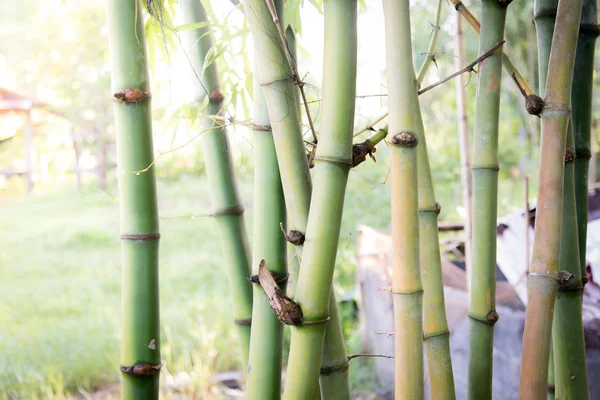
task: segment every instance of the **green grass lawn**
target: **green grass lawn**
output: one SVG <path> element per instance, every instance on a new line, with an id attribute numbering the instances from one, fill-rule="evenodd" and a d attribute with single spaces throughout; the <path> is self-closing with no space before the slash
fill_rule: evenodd
<path id="1" fill-rule="evenodd" d="M 21 199 L 0 201 L 0 399 L 61 399 L 82 391 L 90 392 L 119 383 L 119 345 L 120 262 L 117 194 L 114 186 L 104 193 L 92 188 L 79 193 L 70 189 L 51 195 L 36 195 Z M 162 356 L 166 363 L 162 375 L 163 388 L 169 375 L 184 371 L 194 380 L 185 397 L 210 392 L 212 372 L 238 369 L 238 356 L 225 268 L 214 223 L 210 218 L 171 218 L 176 216 L 211 213 L 209 195 L 204 178 L 183 176 L 175 181 L 158 181 L 159 204 L 161 219 L 160 268 Z M 338 254 L 335 289 L 339 296 L 353 291 L 357 223 L 385 229 L 389 227 L 389 188 L 387 184 L 387 151 L 380 149 L 377 165 L 369 161 L 351 172 Z M 435 191 L 442 206 L 442 219 L 457 219 L 456 206 L 461 203 L 458 179 L 451 181 L 446 170 L 433 177 L 442 183 Z M 373 383 L 372 360 L 357 359 L 351 362 L 351 385 L 356 393 L 369 391 Z M 247 171 L 241 178 L 240 192 L 245 205 L 248 231 L 252 233 L 252 174 Z M 356 322 L 346 316 L 344 323 L 350 353 L 361 351 Z M 511 189 L 518 199 L 518 187 Z"/>

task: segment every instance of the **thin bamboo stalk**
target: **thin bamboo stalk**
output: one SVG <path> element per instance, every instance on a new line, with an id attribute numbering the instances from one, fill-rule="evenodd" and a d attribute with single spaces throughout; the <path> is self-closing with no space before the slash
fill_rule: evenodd
<path id="1" fill-rule="evenodd" d="M 417 172 L 418 168 L 415 147 L 418 141 L 415 132 L 418 128 L 418 119 L 415 113 L 419 106 L 416 91 L 417 83 L 412 61 L 412 53 L 409 4 L 408 0 L 397 1 L 383 0 L 385 19 L 386 53 L 388 76 L 389 126 L 392 148 L 391 171 L 393 266 L 392 292 L 394 307 L 395 335 L 395 398 L 422 399 L 424 395 L 423 378 L 423 331 L 422 304 L 423 288 L 419 266 L 419 233 Z"/>
<path id="2" fill-rule="evenodd" d="M 287 248 L 285 239 L 280 230 L 280 223 L 285 222 L 286 212 L 281 181 L 268 113 L 258 78 L 258 74 L 254 73 L 254 121 L 253 138 L 255 167 L 254 178 L 254 228 L 253 273 L 258 275 L 258 267 L 262 259 L 277 280 L 282 291 L 286 291 L 287 263 L 286 258 Z M 280 399 L 281 395 L 281 379 L 283 340 L 283 326 L 271 308 L 268 299 L 263 294 L 260 285 L 254 284 L 252 326 L 246 396 L 250 400 Z"/>
<path id="3" fill-rule="evenodd" d="M 284 399 L 312 399 L 317 397 L 318 389 L 315 384 L 321 373 L 321 394 L 322 398 L 349 399 L 347 377 L 342 378 L 342 392 L 334 389 L 335 382 L 326 382 L 339 370 L 345 371 L 349 367 L 345 351 L 337 357 L 328 356 L 329 349 L 322 351 L 325 326 L 330 334 L 334 332 L 342 336 L 337 324 L 325 324 L 335 313 L 330 310 L 332 295 L 331 287 L 340 231 L 346 184 L 352 161 L 352 139 L 356 85 L 357 27 L 357 2 L 344 0 L 325 0 L 324 5 L 325 27 L 324 51 L 327 56 L 323 73 L 321 133 L 315 157 L 314 178 L 314 192 L 311 201 L 304 253 L 302 258 L 295 299 L 302 309 L 304 321 L 301 325 L 292 327 L 292 337 L 284 395 Z M 328 362 L 337 360 L 337 366 L 325 363 L 326 357 Z M 343 342 L 341 336 L 333 345 Z"/>
<path id="4" fill-rule="evenodd" d="M 301 240 L 295 243 L 295 253 L 290 261 L 290 276 L 288 285 L 288 294 L 294 297 L 302 252 L 307 223 L 312 188 L 309 170 L 300 127 L 299 114 L 289 111 L 295 109 L 296 87 L 280 41 L 272 39 L 278 37 L 278 32 L 265 2 L 258 0 L 247 0 L 244 5 L 257 51 L 260 55 L 259 76 L 269 111 L 288 214 L 288 229 L 299 233 Z M 335 388 L 338 398 L 349 398 L 349 388 L 347 370 L 347 357 L 341 335 L 341 325 L 334 294 L 332 291 L 329 303 L 330 318 L 327 329 L 325 335 L 325 345 L 328 349 L 323 357 L 333 357 L 338 360 L 343 360 L 343 364 L 336 364 L 335 374 L 324 375 L 339 385 Z M 330 368 L 334 364 L 319 356 L 318 360 Z M 314 377 L 314 383 L 310 383 L 311 387 L 316 386 L 317 378 Z M 317 366 L 317 377 L 320 372 Z"/>
<path id="5" fill-rule="evenodd" d="M 575 140 L 575 192 L 577 207 L 577 216 L 581 272 L 584 285 L 587 280 L 586 275 L 586 251 L 588 208 L 588 177 L 591 154 L 591 135 L 592 101 L 594 66 L 595 43 L 599 32 L 597 21 L 597 6 L 595 0 L 584 0 L 583 5 L 573 78 L 572 100 L 572 117 Z"/>
<path id="6" fill-rule="evenodd" d="M 145 36 L 140 3 L 136 0 L 108 0 L 106 4 L 112 71 L 112 89 L 114 93 L 114 111 L 117 136 L 117 149 L 119 182 L 122 277 L 121 328 L 121 367 L 122 377 L 121 398 L 126 400 L 135 399 L 159 399 L 159 373 L 161 365 L 160 347 L 158 268 L 159 230 L 154 168 L 141 173 L 136 171 L 144 170 L 154 159 L 152 137 L 150 98 Z"/>
<path id="7" fill-rule="evenodd" d="M 480 65 L 478 77 L 473 144 L 472 179 L 473 184 L 472 215 L 472 264 L 469 299 L 469 313 L 470 321 L 468 379 L 468 398 L 473 399 L 492 399 L 493 347 L 494 324 L 499 317 L 495 309 L 496 275 L 496 239 L 498 176 L 499 165 L 498 156 L 498 134 L 502 63 L 502 53 L 498 52 L 483 61 Z M 500 0 L 482 0 L 482 25 L 479 47 L 480 53 L 503 40 L 506 15 L 508 3 Z"/>
<path id="8" fill-rule="evenodd" d="M 433 31 L 428 48 L 425 59 L 417 75 L 417 81 L 420 85 L 423 81 L 431 63 L 435 60 L 435 56 L 437 41 L 439 35 L 440 27 L 440 20 L 442 9 L 442 0 L 438 0 L 433 28 Z"/>
<path id="9" fill-rule="evenodd" d="M 515 66 L 509 56 L 504 51 L 502 61 L 503 66 L 506 71 L 513 80 L 524 97 L 526 101 L 526 108 L 529 113 L 533 115 L 539 115 L 542 109 L 543 105 L 541 98 L 537 96 L 533 90 L 528 84 L 526 80 Z M 450 0 L 455 8 L 467 21 L 478 34 L 480 34 L 481 26 L 478 20 L 460 0 Z M 503 1 L 503 3 L 509 4 L 511 1 Z"/>
<path id="10" fill-rule="evenodd" d="M 560 0 L 558 8 L 550 55 L 545 93 L 545 105 L 542 114 L 542 132 L 540 164 L 540 174 L 537 205 L 544 205 L 537 208 L 536 223 L 532 261 L 528 278 L 528 299 L 521 368 L 520 397 L 526 399 L 543 399 L 546 395 L 550 341 L 552 329 L 552 320 L 557 289 L 559 284 L 569 280 L 559 272 L 559 253 L 563 208 L 563 186 L 565 151 L 565 141 L 570 113 L 570 101 L 575 55 L 581 12 L 581 0 Z M 539 9 L 536 3 L 536 15 Z"/>
<path id="11" fill-rule="evenodd" d="M 250 273 L 250 254 L 243 215 L 244 210 L 238 195 L 233 165 L 225 128 L 211 118 L 202 118 L 202 128 L 206 130 L 202 135 L 202 142 L 211 197 L 215 219 L 219 232 L 228 269 L 229 282 L 233 305 L 233 316 L 240 336 L 242 361 L 244 366 L 248 364 L 252 309 L 252 289 L 249 283 Z M 208 116 L 222 116 L 223 97 L 216 63 L 204 66 L 207 52 L 212 48 L 214 43 L 209 25 L 193 30 L 186 30 L 181 33 L 182 39 L 192 71 L 188 87 L 196 103 L 200 104 L 208 95 L 209 101 L 202 113 Z M 206 12 L 199 0 L 181 0 L 182 22 L 188 24 L 208 22 Z"/>
<path id="12" fill-rule="evenodd" d="M 465 270 L 467 278 L 467 292 L 469 291 L 470 283 L 472 236 L 472 193 L 469 149 L 470 145 L 467 111 L 466 91 L 465 89 L 466 83 L 464 75 L 460 75 L 456 81 L 457 103 L 457 110 L 459 137 L 459 145 L 461 168 L 461 174 L 463 205 L 465 209 L 465 258 Z M 462 18 L 459 13 L 455 13 L 455 17 L 457 26 L 456 37 L 456 57 L 455 68 L 460 70 L 465 60 L 463 30 L 462 29 Z"/>
<path id="13" fill-rule="evenodd" d="M 572 122 L 569 126 L 567 136 L 567 149 L 565 159 L 562 226 L 560 249 L 560 269 L 571 274 L 571 278 L 566 282 L 559 285 L 556 299 L 552 335 L 554 354 L 554 366 L 555 394 L 558 399 L 589 399 L 586 357 L 582 313 L 583 289 L 582 275 L 579 263 L 579 249 L 577 216 L 574 181 L 574 162 L 575 156 L 573 130 Z"/>

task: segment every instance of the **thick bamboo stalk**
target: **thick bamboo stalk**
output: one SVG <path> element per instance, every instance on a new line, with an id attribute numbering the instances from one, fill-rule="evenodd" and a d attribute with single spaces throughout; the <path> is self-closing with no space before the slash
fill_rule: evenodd
<path id="1" fill-rule="evenodd" d="M 215 219 L 219 232 L 228 270 L 229 282 L 232 299 L 234 320 L 240 336 L 243 366 L 247 365 L 249 348 L 252 310 L 252 288 L 249 283 L 250 273 L 250 255 L 243 215 L 243 207 L 239 198 L 231 156 L 225 128 L 210 118 L 203 118 L 203 129 L 207 130 L 201 135 L 207 173 Z M 195 30 L 186 30 L 181 33 L 189 62 L 194 71 L 189 72 L 190 80 L 188 87 L 196 103 L 200 104 L 208 95 L 209 101 L 202 113 L 208 116 L 222 116 L 222 102 L 224 98 L 221 89 L 216 63 L 205 66 L 204 62 L 206 54 L 214 44 L 209 25 Z M 188 24 L 208 22 L 205 10 L 199 0 L 181 0 L 183 23 Z"/>
<path id="2" fill-rule="evenodd" d="M 498 176 L 499 165 L 498 156 L 498 141 L 499 111 L 502 65 L 502 53 L 499 51 L 479 64 L 473 144 L 472 179 L 473 184 L 472 215 L 472 264 L 469 299 L 470 334 L 469 340 L 468 391 L 469 399 L 492 399 L 493 347 L 494 325 L 498 318 L 495 308 L 496 268 L 496 239 Z M 482 0 L 482 25 L 479 50 L 480 54 L 503 40 L 506 15 L 508 3 L 500 0 Z"/>
<path id="3" fill-rule="evenodd" d="M 416 90 L 417 83 L 412 61 L 412 53 L 409 4 L 408 0 L 397 1 L 383 0 L 385 21 L 387 69 L 388 73 L 389 127 L 392 150 L 391 168 L 392 224 L 393 259 L 392 265 L 393 277 L 391 290 L 393 294 L 395 330 L 395 398 L 422 399 L 424 395 L 423 378 L 423 340 L 422 303 L 423 289 L 419 264 L 419 221 L 418 214 L 417 157 L 415 147 L 418 141 L 415 133 L 418 128 L 418 119 L 415 113 L 419 106 Z"/>
<path id="4" fill-rule="evenodd" d="M 144 172 L 136 172 L 147 168 L 154 159 L 152 137 L 150 98 L 145 36 L 140 2 L 136 0 L 108 0 L 106 4 L 112 71 L 112 88 L 114 95 L 114 110 L 117 139 L 117 148 L 119 184 L 122 275 L 121 332 L 121 367 L 122 377 L 121 398 L 125 400 L 134 399 L 159 399 L 159 373 L 161 365 L 160 347 L 158 270 L 159 230 L 154 168 L 150 168 Z"/>
<path id="5" fill-rule="evenodd" d="M 515 66 L 509 56 L 504 52 L 502 58 L 502 63 L 505 70 L 513 80 L 524 97 L 526 101 L 526 108 L 529 113 L 538 116 L 541 111 L 543 104 L 540 99 L 528 84 L 526 80 Z M 450 0 L 455 8 L 467 21 L 478 34 L 480 34 L 481 26 L 479 22 L 464 4 L 459 0 Z M 511 0 L 509 1 L 499 1 L 502 3 L 509 4 Z"/>
<path id="6" fill-rule="evenodd" d="M 563 208 L 563 186 L 565 151 L 565 141 L 570 113 L 570 99 L 576 47 L 581 13 L 581 0 L 560 0 L 558 8 L 550 55 L 545 93 L 545 105 L 542 114 L 542 131 L 540 165 L 540 173 L 537 204 L 543 206 L 537 208 L 536 223 L 532 261 L 528 278 L 528 299 L 521 368 L 520 398 L 529 399 L 545 399 L 547 382 L 550 342 L 555 298 L 559 283 L 565 283 L 565 275 L 559 273 L 559 253 Z M 539 9 L 536 3 L 536 15 Z"/>
<path id="7" fill-rule="evenodd" d="M 324 52 L 327 56 L 323 73 L 321 134 L 315 156 L 314 179 L 314 191 L 311 201 L 304 253 L 302 258 L 295 299 L 302 309 L 304 317 L 302 325 L 292 327 L 292 337 L 284 395 L 284 399 L 315 399 L 319 391 L 314 383 L 323 371 L 321 397 L 339 399 L 349 398 L 349 392 L 334 391 L 329 383 L 323 384 L 325 379 L 338 370 L 347 370 L 348 362 L 344 352 L 338 360 L 339 365 L 328 365 L 324 362 L 321 370 L 321 358 L 328 354 L 322 350 L 325 326 L 329 332 L 338 327 L 326 323 L 333 314 L 330 309 L 331 287 L 341 224 L 346 184 L 352 161 L 352 145 L 356 84 L 357 32 L 357 2 L 345 0 L 326 0 L 324 4 L 325 26 Z M 347 388 L 347 378 L 343 378 L 342 389 Z"/>
<path id="8" fill-rule="evenodd" d="M 312 186 L 300 126 L 299 115 L 289 110 L 296 110 L 297 89 L 294 84 L 281 41 L 273 39 L 278 37 L 278 32 L 266 3 L 259 0 L 247 0 L 244 5 L 257 51 L 260 55 L 259 76 L 269 111 L 288 214 L 288 229 L 298 231 L 303 238 L 306 231 Z M 332 360 L 318 358 L 318 362 L 330 367 L 335 364 L 330 361 L 339 360 L 344 364 L 336 364 L 335 374 L 326 374 L 324 378 L 342 386 L 336 386 L 335 391 L 340 398 L 349 398 L 347 370 L 347 361 L 343 338 L 338 333 L 342 331 L 333 291 L 329 300 L 330 321 L 327 325 L 335 328 L 326 330 L 325 345 L 329 350 L 324 354 Z M 288 294 L 294 296 L 290 289 L 295 290 L 298 274 L 298 260 L 302 259 L 303 240 L 295 244 L 296 251 L 290 263 Z M 311 387 L 315 387 L 320 369 L 317 367 L 314 383 L 310 383 Z"/>
<path id="9" fill-rule="evenodd" d="M 472 193 L 470 163 L 469 144 L 470 143 L 466 101 L 466 92 L 465 88 L 466 84 L 465 77 L 461 74 L 456 81 L 457 103 L 457 110 L 459 138 L 459 146 L 461 165 L 461 179 L 462 185 L 463 205 L 465 209 L 465 263 L 465 270 L 467 278 L 467 287 L 469 292 L 470 284 L 472 236 Z M 461 68 L 465 61 L 463 31 L 462 28 L 462 18 L 459 13 L 455 13 L 457 27 L 456 44 L 456 59 L 455 66 L 457 70 Z"/>
<path id="10" fill-rule="evenodd" d="M 591 153 L 590 142 L 591 136 L 592 102 L 595 44 L 599 32 L 597 22 L 597 6 L 595 0 L 584 0 L 583 5 L 573 78 L 572 98 L 572 117 L 575 140 L 575 150 L 576 154 L 574 172 L 576 201 L 581 273 L 585 285 L 586 279 L 586 252 L 588 205 L 588 176 Z"/>
<path id="11" fill-rule="evenodd" d="M 253 140 L 255 165 L 254 180 L 254 226 L 253 273 L 258 275 L 258 267 L 262 259 L 279 284 L 280 289 L 285 292 L 287 284 L 287 248 L 284 236 L 281 233 L 280 224 L 285 221 L 286 213 L 278 164 L 266 105 L 259 82 L 257 73 L 254 73 L 254 121 Z M 268 300 L 259 284 L 254 283 L 252 326 L 247 381 L 246 397 L 250 400 L 277 399 L 281 398 L 281 379 L 283 340 L 283 326 L 271 308 Z"/>

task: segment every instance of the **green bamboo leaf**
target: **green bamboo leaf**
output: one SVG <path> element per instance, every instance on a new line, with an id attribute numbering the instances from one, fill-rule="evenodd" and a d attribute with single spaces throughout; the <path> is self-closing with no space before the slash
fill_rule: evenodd
<path id="1" fill-rule="evenodd" d="M 178 25 L 179 26 L 174 27 L 174 30 L 178 32 L 203 28 L 211 25 L 207 22 L 200 22 L 198 23 L 194 23 Z"/>

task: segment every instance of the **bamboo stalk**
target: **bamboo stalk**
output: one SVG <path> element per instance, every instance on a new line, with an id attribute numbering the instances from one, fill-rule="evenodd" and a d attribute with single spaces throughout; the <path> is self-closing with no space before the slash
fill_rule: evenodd
<path id="1" fill-rule="evenodd" d="M 159 232 L 154 167 L 142 173 L 137 172 L 151 165 L 154 157 L 153 152 L 148 68 L 147 64 L 145 34 L 142 21 L 141 4 L 136 0 L 108 0 L 106 6 L 112 69 L 112 89 L 114 93 L 114 111 L 117 136 L 117 149 L 119 182 L 122 277 L 121 328 L 121 366 L 122 378 L 121 399 L 159 399 L 159 373 L 161 365 L 160 348 L 158 266 Z"/>
<path id="2" fill-rule="evenodd" d="M 473 211 L 472 230 L 472 264 L 469 299 L 469 313 L 470 321 L 468 379 L 468 398 L 473 399 L 492 399 L 493 348 L 494 325 L 498 318 L 495 308 L 496 276 L 496 235 L 497 213 L 498 175 L 499 166 L 498 155 L 498 134 L 502 63 L 502 53 L 498 52 L 482 61 L 478 75 L 473 145 L 472 178 L 473 192 L 472 207 Z M 482 0 L 482 26 L 479 45 L 480 53 L 503 40 L 507 7 L 509 3 L 499 0 Z"/>
<path id="3" fill-rule="evenodd" d="M 542 109 L 543 105 L 539 96 L 538 97 L 528 84 L 526 80 L 515 66 L 509 56 L 504 51 L 502 58 L 502 63 L 505 70 L 513 80 L 526 101 L 526 108 L 529 113 L 533 115 L 539 115 Z M 450 0 L 457 11 L 462 15 L 478 34 L 480 34 L 481 26 L 478 20 L 460 0 Z M 511 0 L 509 1 L 503 1 L 503 3 L 509 4 Z"/>
<path id="4" fill-rule="evenodd" d="M 435 60 L 435 54 L 437 43 L 437 39 L 439 35 L 440 27 L 440 20 L 442 8 L 442 0 L 438 0 L 433 28 L 433 32 L 428 48 L 425 59 L 417 75 L 417 81 L 420 85 L 423 81 L 431 63 Z"/>
<path id="5" fill-rule="evenodd" d="M 326 0 L 324 4 L 325 26 L 325 44 L 324 51 L 327 56 L 323 73 L 321 133 L 315 157 L 314 178 L 314 191 L 311 201 L 304 253 L 302 258 L 295 299 L 302 309 L 304 321 L 301 325 L 292 327 L 292 336 L 286 381 L 283 399 L 312 399 L 317 397 L 318 389 L 314 383 L 321 374 L 321 394 L 322 398 L 349 399 L 347 376 L 339 378 L 342 382 L 338 390 L 333 387 L 337 384 L 331 381 L 337 371 L 347 372 L 348 363 L 344 348 L 334 354 L 329 353 L 331 349 L 323 350 L 323 340 L 326 326 L 328 334 L 337 334 L 341 336 L 332 345 L 343 343 L 339 325 L 326 322 L 338 312 L 331 312 L 332 294 L 331 287 L 339 238 L 346 184 L 352 161 L 352 139 L 356 84 L 357 31 L 356 23 L 357 13 L 357 1 L 337 0 Z"/>
<path id="6" fill-rule="evenodd" d="M 265 2 L 258 0 L 247 0 L 244 5 L 257 51 L 260 55 L 259 75 L 271 121 L 288 214 L 288 229 L 299 233 L 301 240 L 295 243 L 295 251 L 290 264 L 290 276 L 288 285 L 288 295 L 294 297 L 297 283 L 299 261 L 302 257 L 302 252 L 308 217 L 312 186 L 300 127 L 299 114 L 289 111 L 295 109 L 296 90 L 281 42 L 273 39 L 278 37 L 278 32 Z M 326 329 L 325 345 L 328 349 L 324 357 L 336 355 L 333 359 L 345 361 L 334 372 L 325 376 L 341 386 L 336 386 L 335 390 L 340 399 L 349 397 L 349 391 L 347 371 L 347 359 L 344 344 L 340 335 L 341 329 L 335 297 L 333 291 L 329 300 L 330 319 L 328 325 L 334 329 Z M 319 367 L 317 367 L 314 382 L 309 384 L 314 388 L 319 374 Z M 332 365 L 325 357 L 322 364 L 331 366 Z M 318 361 L 320 366 L 322 360 L 320 355 Z"/>
<path id="7" fill-rule="evenodd" d="M 520 397 L 527 399 L 543 399 L 546 394 L 550 342 L 554 304 L 559 283 L 567 281 L 565 274 L 559 273 L 559 253 L 563 208 L 563 184 L 565 153 L 565 141 L 570 113 L 570 101 L 576 44 L 581 12 L 581 0 L 566 1 L 560 0 L 559 2 L 551 48 L 545 94 L 545 105 L 542 114 L 542 132 L 540 166 L 540 174 L 537 205 L 545 205 L 537 209 L 533 254 L 528 281 L 528 299 L 521 368 Z M 536 2 L 536 15 L 539 9 Z"/>
<path id="8" fill-rule="evenodd" d="M 392 266 L 393 274 L 392 289 L 394 309 L 395 333 L 394 337 L 395 353 L 395 398 L 422 399 L 424 395 L 423 380 L 423 333 L 422 304 L 423 288 L 419 266 L 419 229 L 418 208 L 419 204 L 417 180 L 417 155 L 415 150 L 418 140 L 414 132 L 418 129 L 416 79 L 412 61 L 411 31 L 408 0 L 397 1 L 383 0 L 385 23 L 387 69 L 388 71 L 388 93 L 390 142 L 392 146 L 391 173 L 393 262 Z"/>
<path id="9" fill-rule="evenodd" d="M 258 275 L 258 267 L 262 259 L 277 280 L 282 291 L 286 291 L 287 263 L 286 258 L 287 248 L 284 236 L 280 233 L 280 223 L 285 221 L 286 214 L 280 175 L 267 109 L 258 78 L 258 74 L 254 73 L 254 121 L 253 138 L 255 167 L 254 178 L 254 228 L 253 273 Z M 283 340 L 283 326 L 271 308 L 268 299 L 263 295 L 261 286 L 255 283 L 253 298 L 252 331 L 251 336 L 246 397 L 251 400 L 279 399 L 281 395 L 281 379 Z"/>
<path id="10" fill-rule="evenodd" d="M 563 284 L 559 285 L 556 299 L 552 335 L 554 354 L 554 366 L 555 396 L 560 399 L 589 399 L 586 358 L 582 315 L 583 285 L 579 259 L 579 249 L 577 215 L 575 196 L 574 177 L 574 162 L 575 156 L 573 130 L 572 123 L 569 123 L 565 161 L 563 197 L 564 201 L 562 219 L 562 228 L 560 248 L 560 269 L 571 274 L 571 278 Z"/>
<path id="11" fill-rule="evenodd" d="M 221 124 L 209 118 L 202 118 L 202 124 L 206 132 L 201 135 L 207 173 L 215 219 L 219 232 L 228 269 L 229 283 L 233 306 L 233 314 L 240 338 L 242 351 L 242 365 L 247 365 L 250 339 L 252 308 L 252 289 L 249 283 L 250 273 L 250 254 L 243 216 L 243 207 L 239 198 L 226 130 Z M 204 65 L 207 52 L 212 48 L 214 43 L 209 26 L 205 26 L 198 29 L 181 31 L 183 42 L 192 71 L 188 87 L 196 103 L 200 104 L 208 95 L 209 101 L 202 113 L 208 116 L 221 116 L 223 96 L 216 64 Z M 208 22 L 206 12 L 199 0 L 181 0 L 183 24 Z"/>
<path id="12" fill-rule="evenodd" d="M 467 292 L 469 291 L 470 283 L 472 236 L 472 193 L 470 163 L 469 145 L 470 144 L 466 100 L 465 80 L 464 75 L 460 75 L 456 81 L 457 103 L 457 110 L 459 137 L 459 145 L 461 168 L 461 175 L 463 203 L 466 212 L 464 226 L 465 224 L 465 271 L 467 278 Z M 455 13 L 457 27 L 456 44 L 456 50 L 457 56 L 455 64 L 456 69 L 460 69 L 465 60 L 464 47 L 464 42 L 462 26 L 462 18 L 459 13 Z"/>
<path id="13" fill-rule="evenodd" d="M 592 102 L 595 44 L 599 32 L 597 22 L 597 6 L 595 0 L 584 0 L 582 11 L 573 78 L 572 100 L 572 117 L 575 140 L 575 150 L 576 154 L 574 172 L 578 230 L 581 272 L 584 285 L 587 280 L 586 275 L 586 252 L 588 209 L 588 183 L 589 167 L 591 155 L 591 134 Z"/>

